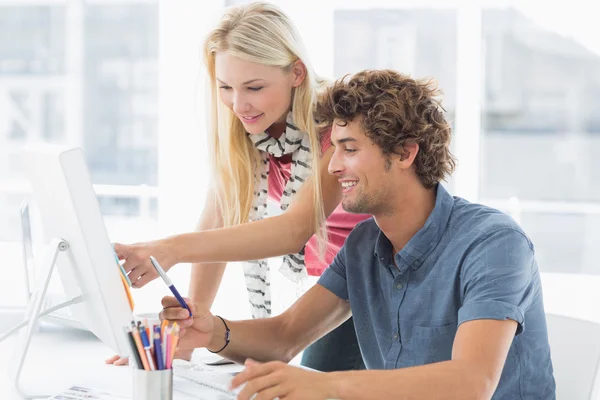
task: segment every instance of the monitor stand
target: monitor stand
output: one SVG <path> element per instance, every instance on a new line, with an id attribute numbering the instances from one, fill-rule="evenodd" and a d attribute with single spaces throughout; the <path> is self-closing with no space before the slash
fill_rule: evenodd
<path id="1" fill-rule="evenodd" d="M 60 254 L 69 250 L 69 246 L 67 242 L 61 239 L 53 239 L 48 246 L 46 253 L 42 261 L 39 278 L 36 286 L 30 297 L 24 320 L 22 326 L 26 325 L 26 329 L 21 331 L 18 340 L 9 369 L 9 376 L 19 394 L 25 398 L 48 397 L 51 395 L 39 394 L 32 394 L 28 393 L 21 387 L 20 380 L 21 375 L 31 340 L 40 319 L 46 315 L 59 309 L 78 303 L 82 301 L 82 297 L 80 296 L 50 309 L 46 310 L 41 310 L 45 302 L 49 284 L 56 266 L 56 262 Z"/>

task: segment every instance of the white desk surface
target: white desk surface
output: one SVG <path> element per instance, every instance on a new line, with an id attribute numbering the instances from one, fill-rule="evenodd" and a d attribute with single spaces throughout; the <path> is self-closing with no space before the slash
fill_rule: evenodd
<path id="1" fill-rule="evenodd" d="M 49 324 L 44 324 L 41 330 L 33 336 L 21 379 L 22 387 L 31 393 L 40 393 L 44 395 L 54 395 L 74 385 L 104 390 L 112 393 L 131 398 L 131 370 L 125 366 L 118 367 L 104 364 L 104 360 L 114 353 L 91 333 Z M 0 344 L 0 399 L 5 400 L 22 399 L 9 379 L 7 370 L 16 343 L 17 335 L 13 335 Z M 240 366 L 219 366 L 224 372 Z M 193 361 L 204 356 L 195 352 Z"/>

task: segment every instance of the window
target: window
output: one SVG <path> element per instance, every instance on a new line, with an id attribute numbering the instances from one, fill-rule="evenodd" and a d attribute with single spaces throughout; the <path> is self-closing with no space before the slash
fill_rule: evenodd
<path id="1" fill-rule="evenodd" d="M 334 10 L 334 76 L 337 78 L 366 69 L 393 69 L 417 78 L 434 77 L 443 94 L 443 101 L 449 123 L 454 124 L 456 105 L 456 88 L 457 60 L 456 33 L 457 11 L 452 9 L 434 9 L 373 8 L 368 10 L 339 8 Z M 447 184 L 452 188 L 452 180 Z"/>
<path id="2" fill-rule="evenodd" d="M 600 266 L 591 255 L 593 243 L 600 240 L 600 188 L 599 179 L 600 163 L 594 156 L 600 145 L 594 126 L 595 114 L 592 109 L 593 100 L 600 95 L 600 89 L 596 83 L 600 81 L 600 56 L 584 46 L 575 39 L 562 36 L 550 29 L 541 27 L 522 12 L 514 9 L 490 9 L 483 12 L 482 34 L 484 42 L 485 94 L 482 110 L 483 132 L 481 190 L 482 198 L 505 208 L 515 216 L 534 240 L 541 270 L 550 272 L 600 274 Z"/>
<path id="3" fill-rule="evenodd" d="M 20 163 L 19 146 L 35 141 L 81 146 L 86 156 L 108 229 L 116 237 L 134 241 L 150 226 L 156 226 L 157 207 L 156 194 L 151 189 L 157 185 L 158 101 L 158 1 L 59 2 L 18 5 L 14 2 L 0 3 L 0 248 L 5 264 L 14 270 L 15 276 L 22 277 L 19 208 L 27 193 L 27 187 Z M 14 299 L 21 303 L 25 287 L 19 287 L 19 279 L 0 282 L 0 304 L 16 305 Z"/>
<path id="4" fill-rule="evenodd" d="M 456 174 L 446 185 L 455 194 L 496 207 L 512 215 L 532 238 L 543 277 L 547 309 L 600 320 L 596 311 L 571 299 L 589 298 L 600 281 L 600 268 L 593 249 L 600 240 L 600 164 L 595 155 L 600 148 L 600 117 L 594 108 L 600 101 L 600 48 L 596 39 L 600 34 L 590 4 L 564 1 L 540 6 L 529 1 L 514 2 L 514 7 L 489 8 L 465 1 L 400 2 L 393 0 L 322 0 L 317 11 L 299 1 L 273 1 L 291 16 L 302 35 L 316 73 L 330 79 L 368 68 L 393 68 L 416 77 L 433 76 L 444 93 L 443 101 L 454 129 L 453 150 L 460 162 Z M 204 2 L 189 0 L 178 2 L 96 0 L 33 5 L 33 0 L 22 6 L 0 0 L 0 252 L 8 265 L 20 266 L 21 261 L 18 210 L 26 189 L 19 164 L 18 146 L 34 139 L 83 146 L 112 240 L 136 241 L 193 229 L 207 184 L 206 167 L 206 101 L 200 49 L 203 36 L 217 21 L 224 7 L 247 2 L 243 0 Z M 186 287 L 190 270 L 183 268 L 173 271 L 178 286 Z M 0 281 L 0 305 L 12 300 L 11 292 Z M 233 278 L 242 280 L 239 269 L 227 269 Z"/>
<path id="5" fill-rule="evenodd" d="M 501 209 L 515 218 L 533 240 L 543 280 L 546 310 L 600 321 L 600 314 L 591 307 L 596 286 L 600 285 L 599 266 L 593 248 L 600 239 L 600 167 L 596 156 L 599 120 L 594 108 L 600 97 L 600 48 L 596 39 L 599 33 L 590 6 L 584 3 L 561 2 L 543 5 L 527 1 L 514 3 L 514 7 L 489 7 L 462 1 L 446 2 L 432 1 L 420 2 L 418 7 L 391 1 L 331 1 L 321 2 L 319 21 L 315 22 L 314 13 L 304 12 L 286 2 L 281 2 L 299 25 L 315 65 L 326 68 L 316 71 L 334 78 L 366 68 L 393 68 L 416 77 L 434 76 L 444 92 L 443 100 L 454 128 L 453 150 L 459 161 L 457 170 L 447 186 L 454 194 Z M 311 21 L 328 27 L 320 30 L 310 29 Z"/>

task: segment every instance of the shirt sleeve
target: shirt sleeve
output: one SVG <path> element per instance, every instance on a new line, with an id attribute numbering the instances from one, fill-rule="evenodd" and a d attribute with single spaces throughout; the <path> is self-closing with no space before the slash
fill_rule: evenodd
<path id="1" fill-rule="evenodd" d="M 324 287 L 333 293 L 338 297 L 344 300 L 349 300 L 346 274 L 345 253 L 346 246 L 344 245 L 337 254 L 333 261 L 328 268 L 326 268 L 317 283 Z"/>
<path id="2" fill-rule="evenodd" d="M 463 297 L 463 303 L 458 313 L 458 325 L 470 320 L 487 319 L 503 320 L 510 319 L 516 321 L 518 325 L 516 335 L 520 334 L 525 328 L 525 313 L 531 305 L 536 289 L 533 279 L 534 271 L 536 267 L 533 247 L 525 235 L 515 229 L 502 229 L 493 233 L 481 242 L 466 256 L 461 273 L 461 290 Z"/>

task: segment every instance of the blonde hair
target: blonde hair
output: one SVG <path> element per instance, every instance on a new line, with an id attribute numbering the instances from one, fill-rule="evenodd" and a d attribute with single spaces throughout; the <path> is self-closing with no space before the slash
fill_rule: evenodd
<path id="1" fill-rule="evenodd" d="M 227 8 L 216 28 L 210 32 L 204 44 L 204 58 L 210 79 L 211 101 L 211 124 L 209 136 L 212 140 L 210 150 L 213 172 L 217 208 L 222 217 L 224 226 L 231 226 L 248 222 L 254 196 L 255 172 L 260 160 L 259 152 L 248 137 L 247 133 L 238 117 L 220 101 L 215 70 L 215 56 L 217 52 L 224 52 L 250 62 L 287 69 L 297 60 L 302 60 L 307 70 L 305 80 L 295 89 L 292 105 L 294 123 L 302 131 L 309 135 L 311 145 L 312 163 L 311 178 L 305 183 L 313 185 L 315 211 L 312 220 L 313 231 L 317 234 L 321 255 L 326 235 L 319 165 L 320 141 L 313 115 L 318 95 L 317 91 L 323 85 L 323 81 L 316 76 L 310 64 L 299 34 L 290 19 L 276 6 L 262 1 Z"/>

